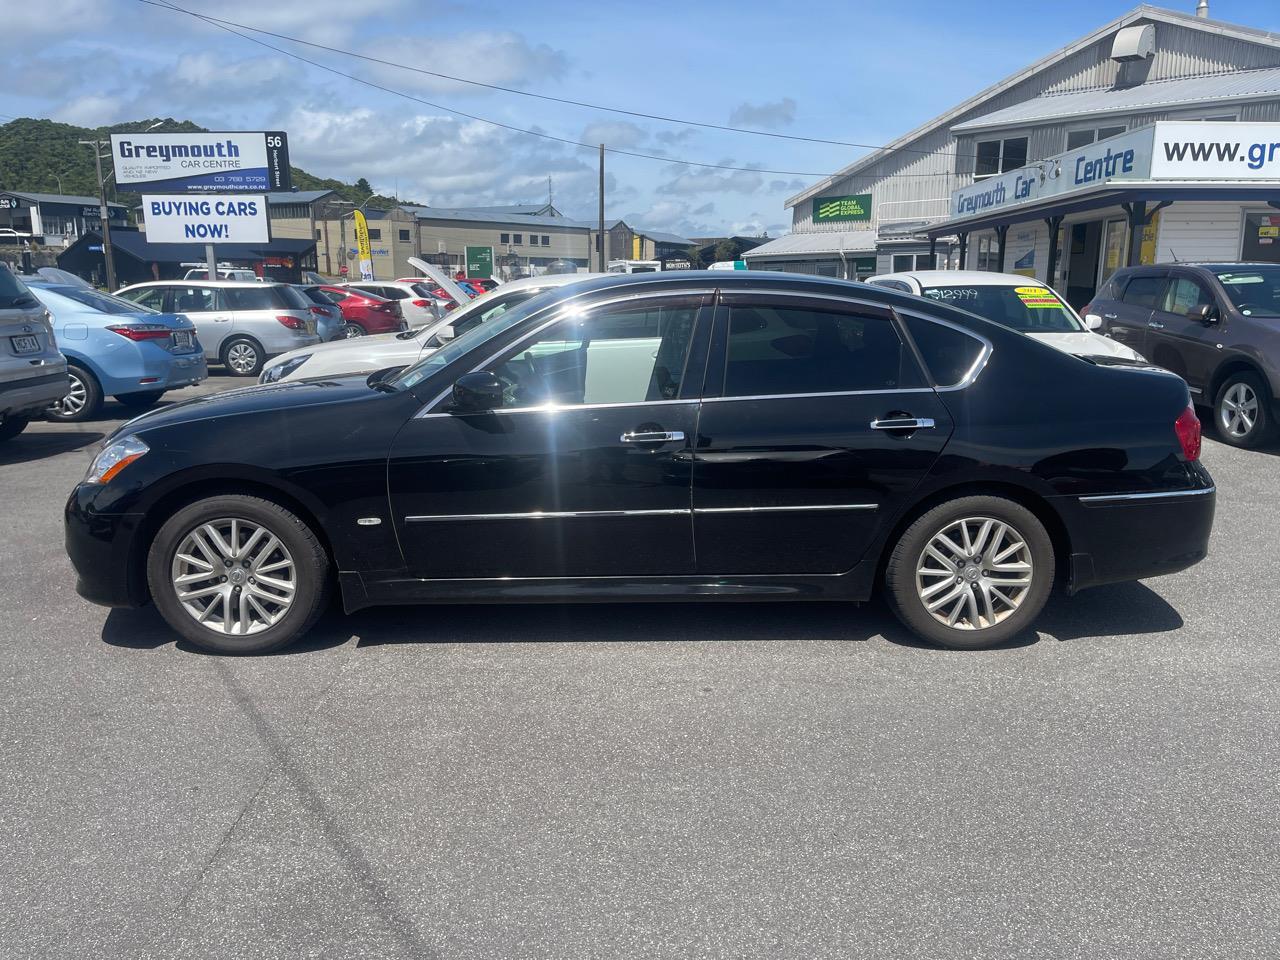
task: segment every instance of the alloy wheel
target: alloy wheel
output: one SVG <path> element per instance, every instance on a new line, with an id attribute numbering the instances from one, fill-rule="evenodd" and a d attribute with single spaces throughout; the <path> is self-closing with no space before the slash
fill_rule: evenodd
<path id="1" fill-rule="evenodd" d="M 76 372 L 69 370 L 69 391 L 65 396 L 51 405 L 51 409 L 58 417 L 73 417 L 83 412 L 88 401 L 88 389 L 83 380 Z"/>
<path id="2" fill-rule="evenodd" d="M 967 517 L 950 523 L 929 540 L 917 561 L 915 578 L 918 597 L 933 618 L 948 627 L 960 630 L 982 630 L 998 624 L 1017 611 L 1031 589 L 1034 573 L 1031 550 L 1024 536 L 1009 523 L 988 517 Z"/>
<path id="3" fill-rule="evenodd" d="M 1223 431 L 1237 439 L 1243 438 L 1252 432 L 1257 422 L 1259 411 L 1259 398 L 1249 384 L 1237 381 L 1223 396 L 1219 416 L 1219 424 Z"/>
<path id="4" fill-rule="evenodd" d="M 343 336 L 348 339 L 360 337 L 364 335 L 364 331 L 359 325 L 352 323 L 346 323 L 343 328 Z"/>
<path id="5" fill-rule="evenodd" d="M 214 632 L 234 636 L 245 636 L 261 632 L 278 623 L 288 612 L 293 602 L 297 586 L 297 572 L 293 558 L 280 539 L 264 525 L 241 518 L 220 518 L 203 523 L 186 534 L 180 542 L 171 564 L 171 584 L 179 603 L 197 623 Z"/>
<path id="6" fill-rule="evenodd" d="M 257 364 L 258 356 L 254 347 L 249 344 L 241 342 L 232 345 L 227 353 L 227 364 L 239 374 L 246 375 L 252 372 Z"/>

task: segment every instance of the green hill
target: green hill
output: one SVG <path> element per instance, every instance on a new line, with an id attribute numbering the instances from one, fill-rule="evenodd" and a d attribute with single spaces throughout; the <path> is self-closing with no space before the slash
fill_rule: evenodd
<path id="1" fill-rule="evenodd" d="M 206 132 L 204 128 L 189 121 L 178 121 L 171 118 L 152 118 L 100 128 L 88 128 L 41 119 L 19 118 L 0 126 L 0 190 L 9 190 L 94 196 L 98 193 L 92 148 L 79 144 L 79 140 L 106 139 L 110 133 L 140 133 L 163 119 L 165 132 Z M 368 190 L 337 180 L 318 177 L 296 167 L 291 167 L 293 186 L 300 190 L 330 189 L 353 202 L 363 202 L 369 195 Z M 137 194 L 117 190 L 109 182 L 108 199 L 133 206 L 138 200 Z M 389 207 L 395 204 L 394 198 L 378 195 L 368 205 L 372 207 Z"/>

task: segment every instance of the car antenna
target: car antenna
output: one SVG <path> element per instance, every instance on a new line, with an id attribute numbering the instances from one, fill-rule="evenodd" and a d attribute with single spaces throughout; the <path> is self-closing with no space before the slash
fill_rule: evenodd
<path id="1" fill-rule="evenodd" d="M 1182 262 L 1177 256 L 1175 252 L 1170 247 L 1170 252 L 1172 259 L 1175 264 Z"/>

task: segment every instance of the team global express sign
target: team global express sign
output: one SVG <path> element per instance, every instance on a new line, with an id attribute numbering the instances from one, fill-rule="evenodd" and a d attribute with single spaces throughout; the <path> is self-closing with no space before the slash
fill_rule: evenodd
<path id="1" fill-rule="evenodd" d="M 871 220 L 872 198 L 871 192 L 850 196 L 815 198 L 813 202 L 812 219 L 814 223 L 846 221 L 867 221 Z"/>
<path id="2" fill-rule="evenodd" d="M 221 132 L 217 133 L 140 134 L 111 134 L 112 155 L 117 185 L 138 192 L 205 193 L 288 191 L 291 185 L 287 136 L 282 132 Z"/>
<path id="3" fill-rule="evenodd" d="M 146 240 L 155 243 L 268 243 L 270 239 L 266 199 L 263 195 L 238 195 L 183 197 L 159 195 L 143 195 L 143 207 Z"/>

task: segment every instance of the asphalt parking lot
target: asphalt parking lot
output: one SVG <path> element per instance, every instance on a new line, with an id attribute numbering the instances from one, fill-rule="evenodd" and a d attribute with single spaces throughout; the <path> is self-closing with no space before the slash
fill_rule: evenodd
<path id="1" fill-rule="evenodd" d="M 879 604 L 416 608 L 329 615 L 306 645 L 262 658 L 218 658 L 175 643 L 153 611 L 106 611 L 79 600 L 61 544 L 61 504 L 116 418 L 83 425 L 35 424 L 0 450 L 5 525 L 0 540 L 0 949 L 3 957 L 1173 957 L 1275 957 L 1280 930 L 1276 877 L 1280 836 L 1280 639 L 1278 451 L 1240 452 L 1208 439 L 1203 456 L 1220 487 L 1212 558 L 1175 577 L 1054 599 L 1035 638 L 993 652 L 953 653 L 915 644 Z M 214 377 L 200 392 L 241 382 Z"/>

